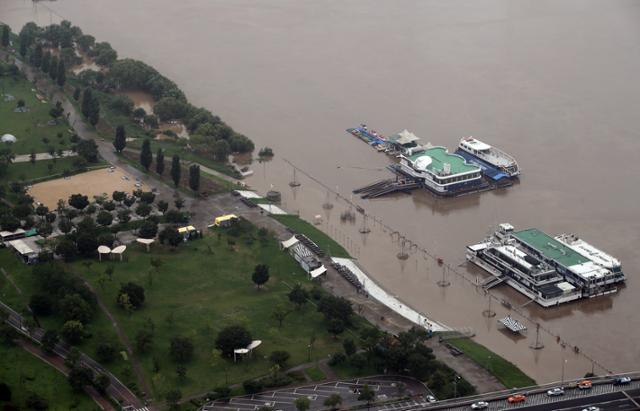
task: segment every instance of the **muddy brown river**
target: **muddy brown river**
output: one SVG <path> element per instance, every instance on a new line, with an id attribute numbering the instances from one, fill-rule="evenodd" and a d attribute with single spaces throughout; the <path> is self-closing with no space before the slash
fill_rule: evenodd
<path id="1" fill-rule="evenodd" d="M 640 2 L 571 0 L 564 1 L 294 0 L 62 0 L 34 5 L 25 0 L 1 0 L 0 18 L 17 30 L 29 19 L 44 24 L 66 18 L 101 40 L 111 42 L 120 55 L 144 60 L 177 82 L 195 104 L 206 106 L 256 142 L 257 147 L 271 146 L 277 155 L 272 162 L 253 165 L 256 174 L 247 181 L 261 191 L 273 186 L 283 193 L 284 206 L 310 220 L 319 213 L 325 217 L 322 228 L 344 245 L 379 283 L 416 309 L 452 327 L 472 328 L 477 340 L 512 361 L 541 383 L 560 379 L 562 359 L 567 359 L 565 379 L 591 372 L 640 370 L 639 256 L 640 230 L 640 137 L 638 133 L 640 105 Z M 508 300 L 516 310 L 514 318 L 527 317 L 528 336 L 516 340 L 497 328 L 495 319 L 482 316 L 490 300 L 472 284 L 485 274 L 464 264 L 464 246 L 481 240 L 498 222 L 510 222 L 517 227 L 537 227 L 551 234 L 574 232 L 622 260 L 628 281 L 618 294 L 543 310 L 505 285 L 492 290 L 496 298 Z M 519 186 L 455 199 L 437 199 L 425 192 L 368 201 L 353 199 L 384 224 L 370 222 L 372 232 L 365 237 L 357 232 L 363 221 L 343 224 L 338 217 L 348 207 L 325 189 L 298 172 L 302 186 L 294 192 L 288 185 L 293 173 L 285 157 L 348 199 L 352 189 L 390 175 L 384 169 L 390 160 L 343 131 L 364 121 L 386 135 L 408 128 L 426 141 L 454 149 L 460 137 L 473 135 L 516 156 L 524 173 Z M 386 225 L 442 259 L 463 276 L 449 273 L 450 287 L 437 287 L 443 271 L 418 251 L 404 261 L 395 258 L 400 249 Z M 528 348 L 535 340 L 535 321 L 567 343 L 566 348 L 547 332 L 541 332 L 543 350 Z M 510 311 L 495 300 L 492 307 L 500 317 Z M 326 200 L 336 205 L 328 212 L 321 207 Z"/>

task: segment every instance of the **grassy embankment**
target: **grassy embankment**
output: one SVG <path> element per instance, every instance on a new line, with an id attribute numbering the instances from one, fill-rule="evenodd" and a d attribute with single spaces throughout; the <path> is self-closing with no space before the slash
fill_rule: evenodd
<path id="1" fill-rule="evenodd" d="M 326 358 L 330 354 L 341 350 L 341 341 L 329 335 L 321 315 L 309 304 L 299 312 L 290 307 L 287 296 L 291 286 L 298 282 L 309 285 L 307 277 L 288 254 L 279 250 L 277 242 L 272 239 L 264 241 L 257 239 L 256 229 L 251 226 L 250 231 L 238 237 L 232 237 L 227 232 L 221 231 L 197 241 L 186 243 L 173 250 L 155 244 L 150 254 L 135 246 L 128 248 L 128 262 L 115 264 L 114 280 L 101 289 L 98 283 L 98 273 L 103 271 L 107 263 L 95 263 L 88 272 L 81 263 L 72 264 L 74 269 L 92 283 L 133 342 L 138 331 L 153 324 L 154 346 L 150 353 L 141 355 L 141 362 L 156 394 L 162 394 L 172 387 L 180 388 L 184 395 L 204 392 L 220 385 L 237 383 L 270 373 L 271 364 L 266 358 L 273 350 L 287 350 L 291 355 L 289 366 L 308 362 L 308 345 L 312 339 L 311 360 Z M 255 338 L 264 341 L 252 358 L 238 363 L 221 358 L 214 345 L 218 331 L 230 324 L 243 324 Z M 146 288 L 146 301 L 143 308 L 129 316 L 115 303 L 120 282 L 133 281 Z M 187 378 L 181 381 L 175 372 L 178 364 L 169 359 L 168 350 L 170 339 L 175 336 L 186 336 L 192 339 L 195 347 L 193 360 L 187 363 Z M 271 278 L 263 289 L 258 291 L 250 279 L 255 264 L 266 263 L 270 268 Z M 275 307 L 285 305 L 291 310 L 280 328 L 272 316 Z M 158 274 L 151 270 L 150 258 L 160 258 L 163 262 Z M 364 320 L 358 319 L 355 323 L 364 324 Z"/>
<path id="2" fill-rule="evenodd" d="M 334 257 L 350 258 L 350 254 L 339 244 L 329 236 L 311 224 L 294 215 L 273 215 L 272 217 L 297 233 L 303 234 L 309 238 L 330 255 Z"/>
<path id="3" fill-rule="evenodd" d="M 3 302 L 24 315 L 28 315 L 26 308 L 31 296 L 39 290 L 38 286 L 32 274 L 32 267 L 23 264 L 9 249 L 0 249 L 0 267 L 6 271 L 20 290 L 20 292 L 6 279 L 4 275 L 0 274 L 0 298 Z M 86 328 L 91 337 L 84 340 L 78 347 L 82 351 L 95 358 L 96 348 L 102 342 L 112 343 L 116 346 L 121 347 L 116 333 L 107 317 L 98 309 L 93 318 Z M 104 365 L 127 385 L 136 384 L 129 362 L 121 358 L 112 363 Z M 41 327 L 50 330 L 61 330 L 63 323 L 62 318 L 55 316 L 39 317 Z M 93 276 L 97 276 L 97 269 L 91 270 Z"/>
<path id="4" fill-rule="evenodd" d="M 48 152 L 50 146 L 57 151 L 58 149 L 67 150 L 71 147 L 69 128 L 65 118 L 60 118 L 57 125 L 50 126 L 46 123 L 52 119 L 48 112 L 55 105 L 48 101 L 44 103 L 38 100 L 30 82 L 23 78 L 17 79 L 10 77 L 0 77 L 0 81 L 5 93 L 14 96 L 15 100 L 4 102 L 4 98 L 0 98 L 0 134 L 13 134 L 18 140 L 10 146 L 15 154 L 28 154 L 33 150 L 37 152 Z M 19 99 L 23 99 L 29 112 L 14 112 Z M 57 137 L 58 133 L 62 133 L 62 138 Z"/>
<path id="5" fill-rule="evenodd" d="M 477 343 L 470 339 L 452 339 L 447 341 L 457 348 L 463 351 L 465 355 L 487 370 L 497 378 L 506 388 L 516 388 L 536 385 L 536 381 L 525 374 L 513 364 L 485 347 Z"/>
<path id="6" fill-rule="evenodd" d="M 87 411 L 100 409 L 89 396 L 82 392 L 74 392 L 66 381 L 66 377 L 61 373 L 41 360 L 17 346 L 8 347 L 0 344 L 0 380 L 9 386 L 12 391 L 12 399 L 11 403 L 26 410 L 25 401 L 30 395 L 35 394 L 47 400 L 51 411 L 59 411 L 78 410 Z"/>

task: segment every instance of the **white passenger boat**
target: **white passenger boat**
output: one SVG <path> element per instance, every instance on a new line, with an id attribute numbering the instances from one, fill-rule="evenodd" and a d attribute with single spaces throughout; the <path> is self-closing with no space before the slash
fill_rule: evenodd
<path id="1" fill-rule="evenodd" d="M 492 168 L 510 178 L 514 178 L 520 175 L 520 169 L 515 159 L 510 155 L 497 148 L 492 146 L 472 137 L 467 137 L 461 139 L 456 153 L 462 155 L 465 159 L 481 163 L 477 165 L 491 167 Z M 487 170 L 484 170 L 486 175 Z"/>

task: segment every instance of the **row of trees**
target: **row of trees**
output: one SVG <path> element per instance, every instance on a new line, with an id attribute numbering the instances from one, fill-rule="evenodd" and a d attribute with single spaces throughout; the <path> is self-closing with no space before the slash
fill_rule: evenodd
<path id="1" fill-rule="evenodd" d="M 60 57 L 69 66 L 80 64 L 83 60 L 77 55 L 76 51 L 80 51 L 92 57 L 96 64 L 107 67 L 117 60 L 117 53 L 108 42 L 96 42 L 93 36 L 83 34 L 80 28 L 72 25 L 69 21 L 64 20 L 59 24 L 54 24 L 44 27 L 40 27 L 32 22 L 25 24 L 19 34 L 20 54 L 25 58 L 30 52 L 32 56 L 35 52 L 34 47 L 40 45 L 48 49 L 53 49 L 57 50 Z"/>
<path id="2" fill-rule="evenodd" d="M 85 118 L 89 121 L 91 125 L 95 126 L 98 124 L 100 117 L 100 103 L 98 97 L 93 92 L 91 88 L 86 87 L 82 93 L 81 106 L 81 112 Z"/>
<path id="3" fill-rule="evenodd" d="M 149 139 L 145 139 L 140 152 L 140 163 L 148 172 L 153 162 L 153 155 L 151 149 L 151 144 Z M 182 171 L 180 158 L 176 153 L 172 158 L 170 174 L 175 186 L 178 187 L 181 180 Z M 193 191 L 198 192 L 200 188 L 200 166 L 194 164 L 189 167 L 189 177 L 188 182 L 189 186 Z M 124 127 L 118 127 L 116 130 L 116 137 L 114 144 L 116 150 L 121 152 L 124 148 L 123 137 L 126 145 L 126 137 L 124 137 Z M 156 155 L 156 165 L 155 169 L 156 173 L 162 176 L 165 169 L 164 158 L 164 154 L 161 148 L 159 148 Z"/>
<path id="4" fill-rule="evenodd" d="M 42 46 L 39 42 L 36 46 L 34 51 L 31 56 L 30 61 L 32 65 L 39 69 L 44 73 L 49 75 L 51 79 L 57 83 L 61 88 L 66 82 L 66 68 L 64 59 L 60 58 L 49 51 L 44 51 Z"/>

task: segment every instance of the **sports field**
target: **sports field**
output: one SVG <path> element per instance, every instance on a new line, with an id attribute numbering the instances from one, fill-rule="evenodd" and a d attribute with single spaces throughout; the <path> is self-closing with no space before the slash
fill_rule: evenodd
<path id="1" fill-rule="evenodd" d="M 112 172 L 107 168 L 74 175 L 70 177 L 57 179 L 44 182 L 33 185 L 28 191 L 30 195 L 34 197 L 35 201 L 42 203 L 51 209 L 55 209 L 59 199 L 67 200 L 73 194 L 80 193 L 87 196 L 91 199 L 93 196 L 105 194 L 110 195 L 115 191 L 121 191 L 130 192 L 139 188 L 143 190 L 149 190 L 142 182 L 140 187 L 135 187 L 136 181 L 117 168 Z"/>

